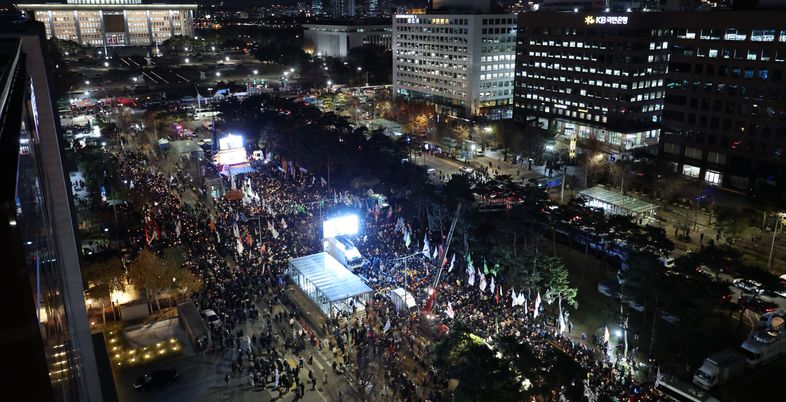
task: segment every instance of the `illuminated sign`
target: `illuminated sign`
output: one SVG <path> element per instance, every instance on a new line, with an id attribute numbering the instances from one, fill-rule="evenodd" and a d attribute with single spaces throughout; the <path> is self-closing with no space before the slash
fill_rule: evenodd
<path id="1" fill-rule="evenodd" d="M 628 16 L 586 16 L 584 20 L 586 25 L 626 25 L 628 22 Z"/>

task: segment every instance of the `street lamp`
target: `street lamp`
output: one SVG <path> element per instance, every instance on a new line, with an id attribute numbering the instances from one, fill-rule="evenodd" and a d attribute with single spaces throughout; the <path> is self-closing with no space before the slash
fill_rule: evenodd
<path id="1" fill-rule="evenodd" d="M 776 219 L 771 245 L 768 261 L 768 267 L 771 267 L 774 250 L 775 242 L 779 227 L 782 229 L 784 219 L 786 219 L 786 212 L 779 212 Z"/>
<path id="2" fill-rule="evenodd" d="M 185 58 L 185 63 L 188 64 L 190 63 L 190 59 L 189 58 Z"/>
<path id="3" fill-rule="evenodd" d="M 258 70 L 254 69 L 256 70 L 253 70 L 253 74 L 256 75 L 258 75 Z"/>
<path id="4" fill-rule="evenodd" d="M 218 70 L 216 73 L 216 77 L 220 77 L 221 75 L 221 74 Z"/>
<path id="5" fill-rule="evenodd" d="M 88 80 L 86 80 L 85 83 L 86 85 L 90 85 L 90 81 Z"/>
<path id="6" fill-rule="evenodd" d="M 332 81 L 330 80 L 328 80 L 327 83 L 328 86 L 332 86 Z"/>
<path id="7" fill-rule="evenodd" d="M 109 67 L 109 64 L 106 60 L 104 63 L 104 67 L 107 68 Z"/>
<path id="8" fill-rule="evenodd" d="M 211 46 L 211 51 L 215 52 L 215 48 L 216 50 L 215 46 Z"/>
<path id="9" fill-rule="evenodd" d="M 226 56 L 225 59 L 226 62 L 229 62 L 230 60 L 229 56 Z"/>

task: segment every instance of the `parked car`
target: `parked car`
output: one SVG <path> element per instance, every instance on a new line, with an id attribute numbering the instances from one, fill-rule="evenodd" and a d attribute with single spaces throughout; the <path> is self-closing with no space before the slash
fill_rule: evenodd
<path id="1" fill-rule="evenodd" d="M 173 369 L 162 369 L 160 370 L 156 370 L 146 373 L 134 381 L 133 384 L 134 389 L 141 391 L 166 385 L 172 382 L 178 378 L 177 370 Z"/>
<path id="2" fill-rule="evenodd" d="M 674 267 L 674 265 L 675 259 L 669 256 L 662 256 L 658 258 L 658 262 L 663 266 L 666 268 L 670 269 Z"/>
<path id="3" fill-rule="evenodd" d="M 751 280 L 740 278 L 735 278 L 732 283 L 734 287 L 736 287 L 744 291 L 755 293 L 761 292 L 761 283 Z"/>
<path id="4" fill-rule="evenodd" d="M 738 299 L 737 303 L 741 308 L 748 309 L 758 314 L 762 314 L 772 312 L 778 309 L 778 305 L 774 303 L 766 301 L 753 297 L 742 296 Z"/>
<path id="5" fill-rule="evenodd" d="M 203 318 L 209 325 L 213 326 L 217 326 L 221 325 L 221 323 L 220 319 L 216 313 L 211 309 L 207 309 L 201 312 L 201 314 Z"/>
<path id="6" fill-rule="evenodd" d="M 468 174 L 473 172 L 474 170 L 473 168 L 466 166 L 461 166 L 459 169 L 461 172 L 466 173 Z"/>

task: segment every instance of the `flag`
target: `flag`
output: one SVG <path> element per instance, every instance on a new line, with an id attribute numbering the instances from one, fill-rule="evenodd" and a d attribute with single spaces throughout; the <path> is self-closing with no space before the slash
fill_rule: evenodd
<path id="1" fill-rule="evenodd" d="M 479 286 L 479 288 L 481 292 L 485 291 L 485 290 L 487 286 L 485 275 L 482 273 L 480 273 Z"/>
<path id="2" fill-rule="evenodd" d="M 657 388 L 663 380 L 663 375 L 661 372 L 659 366 L 656 373 L 656 377 L 654 387 Z"/>
<path id="3" fill-rule="evenodd" d="M 489 270 L 487 264 L 487 263 L 484 258 L 483 265 L 483 271 L 484 275 L 488 275 L 489 274 Z"/>
<path id="4" fill-rule="evenodd" d="M 475 281 L 475 273 L 474 269 L 469 269 L 467 270 L 468 276 L 468 284 L 469 286 L 473 286 Z"/>
<path id="5" fill-rule="evenodd" d="M 495 288 L 496 288 L 494 279 L 492 276 L 490 283 L 490 290 L 493 295 L 495 292 Z"/>
<path id="6" fill-rule="evenodd" d="M 438 255 L 438 249 L 435 247 L 433 251 L 432 257 L 430 258 L 434 259 L 437 259 Z"/>
<path id="7" fill-rule="evenodd" d="M 178 238 L 180 237 L 181 229 L 181 223 L 179 219 L 178 220 L 176 224 L 175 231 L 177 239 Z"/>
<path id="8" fill-rule="evenodd" d="M 437 249 L 438 249 L 438 253 L 437 255 L 441 261 L 442 259 L 443 261 L 444 254 L 443 256 L 444 251 L 443 246 L 440 244 Z M 445 263 L 441 264 L 444 266 L 446 262 L 445 260 Z"/>
<path id="9" fill-rule="evenodd" d="M 453 270 L 455 261 L 455 252 L 452 256 L 450 263 L 450 265 L 448 271 L 449 273 Z"/>
<path id="10" fill-rule="evenodd" d="M 539 310 L 541 303 L 541 297 L 539 291 L 538 291 L 535 302 L 535 309 L 533 318 L 537 318 L 537 317 L 539 314 Z"/>
<path id="11" fill-rule="evenodd" d="M 327 181 L 322 177 L 320 177 L 321 182 L 321 186 L 323 187 L 327 185 Z"/>
<path id="12" fill-rule="evenodd" d="M 422 251 L 423 255 L 427 258 L 429 258 L 430 250 L 429 244 L 428 240 L 427 235 L 424 235 L 424 245 Z"/>
<path id="13" fill-rule="evenodd" d="M 604 329 L 604 334 L 603 338 L 604 344 L 609 342 L 610 340 L 610 334 L 607 324 Z"/>
<path id="14" fill-rule="evenodd" d="M 274 386 L 277 387 L 279 386 L 280 376 L 280 374 L 278 368 L 276 368 L 275 371 L 275 382 Z"/>
<path id="15" fill-rule="evenodd" d="M 494 267 L 492 272 L 495 277 L 498 273 L 499 269 L 499 264 L 495 262 Z"/>
<path id="16" fill-rule="evenodd" d="M 502 288 L 500 284 L 498 287 L 497 285 L 497 290 L 495 293 L 495 298 L 496 304 L 499 304 L 501 298 Z M 493 282 L 493 277 L 492 280 Z"/>
<path id="17" fill-rule="evenodd" d="M 239 238 L 240 237 L 239 228 L 236 221 L 235 223 L 234 221 L 233 226 L 233 233 L 235 238 Z"/>
<path id="18" fill-rule="evenodd" d="M 282 229 L 287 229 L 288 226 L 287 225 L 283 217 L 281 219 L 281 223 Z"/>
<path id="19" fill-rule="evenodd" d="M 391 323 L 389 317 L 384 327 L 382 332 L 385 333 L 391 328 Z"/>
<path id="20" fill-rule="evenodd" d="M 273 227 L 271 227 L 271 234 L 274 239 L 277 239 L 279 236 L 279 234 L 277 230 Z"/>
<path id="21" fill-rule="evenodd" d="M 405 228 L 404 231 L 404 237 L 405 247 L 407 247 L 408 248 L 411 243 L 410 233 Z"/>
<path id="22" fill-rule="evenodd" d="M 244 248 L 242 242 L 238 237 L 236 240 L 236 249 L 238 254 L 242 254 L 244 250 Z"/>
<path id="23" fill-rule="evenodd" d="M 453 319 L 454 317 L 454 311 L 452 306 L 450 302 L 448 302 L 448 305 L 446 310 L 446 314 L 449 318 Z"/>
<path id="24" fill-rule="evenodd" d="M 396 221 L 396 224 L 394 230 L 396 231 L 405 230 L 403 217 L 399 217 Z"/>
<path id="25" fill-rule="evenodd" d="M 516 306 L 518 303 L 518 296 L 516 293 L 514 288 L 511 288 L 511 297 L 512 303 L 511 301 L 511 306 Z"/>

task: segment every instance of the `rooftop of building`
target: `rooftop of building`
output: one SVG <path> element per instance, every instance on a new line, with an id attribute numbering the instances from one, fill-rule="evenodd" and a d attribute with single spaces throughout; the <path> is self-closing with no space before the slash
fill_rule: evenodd
<path id="1" fill-rule="evenodd" d="M 314 19 L 303 25 L 326 26 L 390 26 L 392 21 L 388 18 L 374 18 L 352 19 L 335 19 L 322 18 L 318 19 Z"/>

